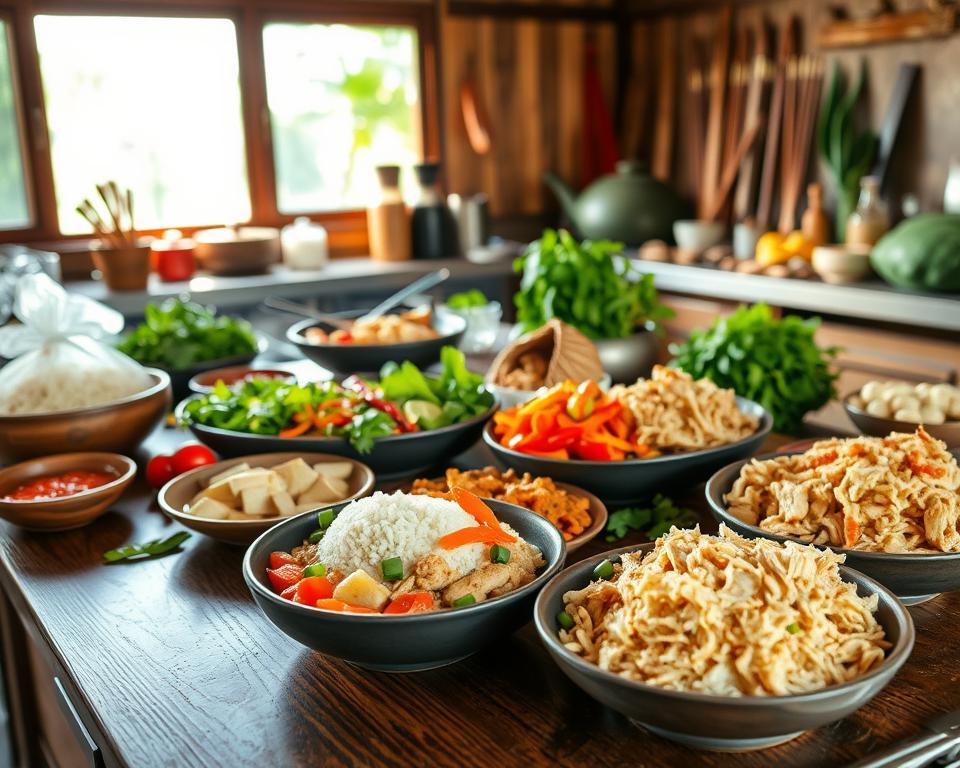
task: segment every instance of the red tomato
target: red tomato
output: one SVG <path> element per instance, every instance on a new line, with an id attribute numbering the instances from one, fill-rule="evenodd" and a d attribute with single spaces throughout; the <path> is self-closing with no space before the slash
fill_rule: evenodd
<path id="1" fill-rule="evenodd" d="M 176 476 L 195 468 L 215 463 L 217 460 L 215 454 L 207 447 L 197 443 L 188 443 L 178 449 L 171 458 L 172 467 Z"/>
<path id="2" fill-rule="evenodd" d="M 297 565 L 297 560 L 292 555 L 286 552 L 278 551 L 270 552 L 269 561 L 269 567 L 272 569 L 277 569 L 285 565 Z"/>
<path id="3" fill-rule="evenodd" d="M 296 584 L 302 577 L 302 568 L 295 565 L 284 565 L 276 569 L 266 569 L 267 575 L 274 589 L 277 593 L 281 593 L 287 588 Z"/>
<path id="4" fill-rule="evenodd" d="M 324 576 L 313 576 L 302 579 L 297 586 L 297 590 L 300 602 L 310 605 L 315 605 L 318 600 L 323 600 L 331 598 L 333 594 L 333 586 Z"/>
<path id="5" fill-rule="evenodd" d="M 172 464 L 171 457 L 167 455 L 157 455 L 150 459 L 146 467 L 146 478 L 151 487 L 159 489 L 175 476 L 175 474 Z"/>
<path id="6" fill-rule="evenodd" d="M 428 592 L 412 592 L 401 595 L 390 603 L 384 611 L 384 614 L 399 614 L 425 612 L 433 609 L 433 600 L 432 595 Z"/>
<path id="7" fill-rule="evenodd" d="M 285 589 L 280 593 L 283 598 L 290 600 L 294 602 L 301 602 L 298 593 L 297 586 L 299 585 L 295 584 Z"/>

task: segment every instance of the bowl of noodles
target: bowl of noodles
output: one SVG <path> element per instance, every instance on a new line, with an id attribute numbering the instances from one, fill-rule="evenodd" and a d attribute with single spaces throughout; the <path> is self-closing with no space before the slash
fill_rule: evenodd
<path id="1" fill-rule="evenodd" d="M 535 623 L 543 644 L 565 674 L 590 696 L 630 718 L 650 732 L 694 748 L 735 751 L 767 748 L 853 713 L 881 691 L 908 658 L 914 644 L 914 629 L 909 613 L 890 591 L 866 576 L 842 565 L 843 558 L 831 552 L 800 544 L 745 539 L 723 525 L 718 536 L 708 536 L 695 529 L 673 529 L 654 543 L 619 549 L 585 560 L 561 572 L 540 592 L 535 608 Z"/>
<path id="2" fill-rule="evenodd" d="M 762 537 L 776 541 L 798 541 L 826 547 L 846 556 L 846 564 L 881 582 L 907 604 L 919 603 L 941 592 L 960 590 L 960 465 L 947 447 L 920 427 L 913 433 L 892 433 L 885 437 L 835 438 L 816 442 L 805 451 L 764 456 L 732 464 L 718 471 L 707 483 L 706 495 L 715 518 L 745 536 Z"/>

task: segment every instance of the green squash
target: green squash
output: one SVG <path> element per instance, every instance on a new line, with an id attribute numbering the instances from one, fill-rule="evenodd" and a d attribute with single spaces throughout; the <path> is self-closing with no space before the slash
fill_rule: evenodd
<path id="1" fill-rule="evenodd" d="M 960 291 L 960 215 L 930 213 L 916 216 L 904 221 L 880 239 L 873 249 L 870 258 L 873 269 L 887 282 L 898 287 L 934 291 Z"/>

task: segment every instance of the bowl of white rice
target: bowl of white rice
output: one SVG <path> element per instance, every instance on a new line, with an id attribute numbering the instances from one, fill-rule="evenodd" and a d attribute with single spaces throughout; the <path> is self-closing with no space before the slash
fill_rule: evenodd
<path id="1" fill-rule="evenodd" d="M 403 614 L 335 612 L 292 601 L 276 593 L 266 572 L 273 553 L 299 553 L 319 525 L 316 511 L 284 521 L 259 537 L 245 553 L 243 575 L 259 608 L 282 632 L 314 650 L 369 669 L 400 672 L 425 670 L 454 663 L 518 629 L 532 618 L 533 603 L 540 588 L 563 567 L 566 551 L 562 535 L 548 520 L 528 510 L 497 500 L 483 499 L 504 529 L 538 550 L 543 562 L 530 582 L 504 593 L 481 596 L 477 602 L 456 608 L 437 599 L 435 610 Z M 370 497 L 330 507 L 336 516 L 320 541 L 315 543 L 315 556 L 330 568 L 346 573 L 361 571 L 379 579 L 384 560 L 399 558 L 405 575 L 424 556 L 442 556 L 446 567 L 464 578 L 488 560 L 489 548 L 482 544 L 468 544 L 445 550 L 437 546 L 438 539 L 455 531 L 477 525 L 477 521 L 451 500 L 416 495 L 377 493 Z"/>

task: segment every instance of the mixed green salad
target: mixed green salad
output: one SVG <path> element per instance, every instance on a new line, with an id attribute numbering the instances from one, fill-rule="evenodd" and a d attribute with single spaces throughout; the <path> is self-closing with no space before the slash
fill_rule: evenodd
<path id="1" fill-rule="evenodd" d="M 489 411 L 496 400 L 483 386 L 483 377 L 468 370 L 463 353 L 448 345 L 441 350 L 441 373 L 435 376 L 426 374 L 410 362 L 385 364 L 375 382 L 354 375 L 341 382 L 314 382 L 302 385 L 276 379 L 255 379 L 243 381 L 231 387 L 219 381 L 210 394 L 187 401 L 181 416 L 182 422 L 247 433 L 285 437 L 344 437 L 360 453 L 371 452 L 375 439 L 391 435 L 440 428 L 479 416 Z"/>
<path id="2" fill-rule="evenodd" d="M 169 299 L 158 305 L 148 304 L 145 309 L 145 320 L 118 343 L 117 349 L 142 364 L 173 370 L 185 369 L 202 362 L 256 354 L 258 350 L 257 339 L 250 323 L 245 320 L 228 316 L 218 316 L 209 309 L 195 303 Z"/>

